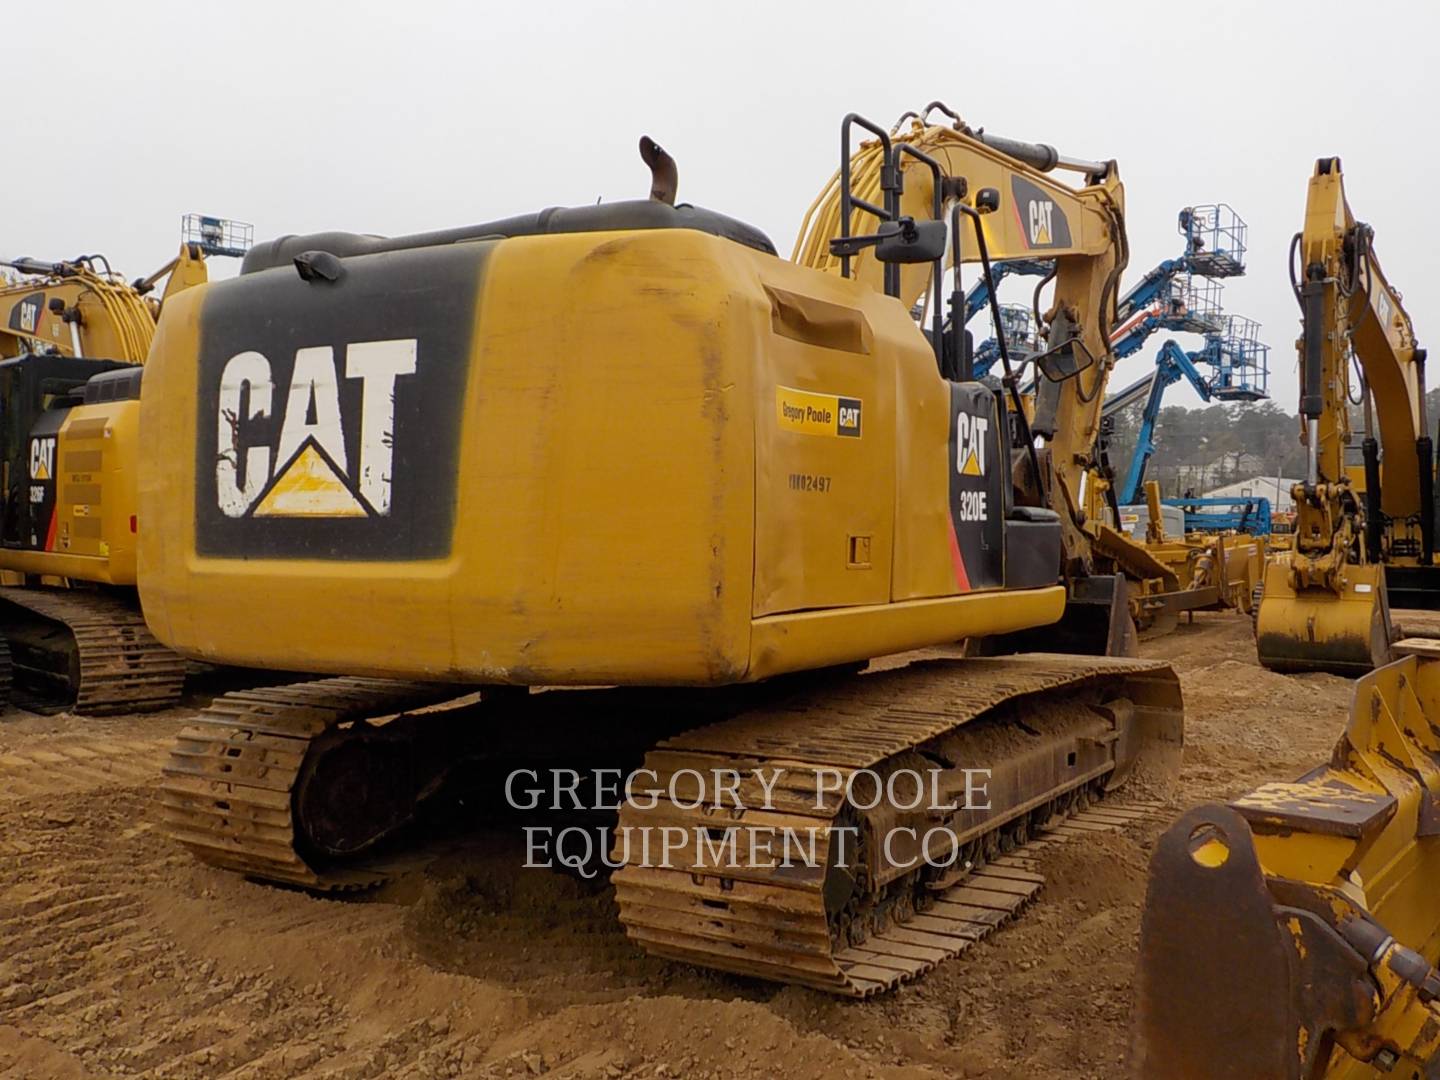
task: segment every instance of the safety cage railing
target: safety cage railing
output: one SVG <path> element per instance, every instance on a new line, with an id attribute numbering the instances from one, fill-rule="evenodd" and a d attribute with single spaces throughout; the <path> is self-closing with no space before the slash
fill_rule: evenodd
<path id="1" fill-rule="evenodd" d="M 189 213 L 182 218 L 182 243 L 197 245 L 205 254 L 213 256 L 243 257 L 253 244 L 253 224 L 201 214 Z"/>
<path id="2" fill-rule="evenodd" d="M 1215 371 L 1210 381 L 1212 396 L 1225 401 L 1255 401 L 1268 397 L 1268 366 L 1269 346 L 1259 340 L 1260 325 L 1257 320 L 1233 314 L 1226 314 L 1221 331 L 1208 335 L 1202 357 Z"/>
<path id="3" fill-rule="evenodd" d="M 1154 316 L 1163 328 L 1176 332 L 1190 332 L 1200 334 L 1216 333 L 1224 329 L 1222 293 L 1224 288 L 1222 281 L 1192 273 L 1178 276 L 1170 280 L 1158 296 L 1153 309 Z"/>
<path id="4" fill-rule="evenodd" d="M 1208 277 L 1224 277 L 1237 276 L 1244 273 L 1248 226 L 1228 204 L 1218 203 L 1187 207 L 1179 213 L 1178 231 L 1186 240 L 1187 259 L 1192 272 Z"/>

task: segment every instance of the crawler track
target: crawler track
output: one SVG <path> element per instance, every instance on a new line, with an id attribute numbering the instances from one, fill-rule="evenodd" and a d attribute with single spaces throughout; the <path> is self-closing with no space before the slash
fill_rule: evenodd
<path id="1" fill-rule="evenodd" d="M 9 647 L 2 634 L 0 634 L 0 701 L 9 700 L 11 696 L 13 683 L 13 661 Z"/>
<path id="2" fill-rule="evenodd" d="M 1044 884 L 1030 856 L 1050 840 L 1120 827 L 1154 810 L 1153 802 L 1097 803 L 1144 762 L 1163 774 L 1178 766 L 1182 716 L 1178 680 L 1167 664 L 1125 659 L 1038 655 L 997 659 L 927 659 L 871 674 L 803 681 L 727 719 L 664 741 L 647 756 L 655 805 L 628 801 L 620 813 L 620 836 L 667 830 L 694 837 L 676 858 L 654 862 L 644 845 L 627 842 L 614 881 L 622 921 L 631 938 L 658 956 L 858 997 L 884 992 L 956 955 L 1014 917 Z M 454 686 L 355 678 L 333 678 L 224 695 L 180 734 L 163 772 L 163 830 L 204 861 L 245 875 L 322 891 L 366 888 L 388 877 L 388 867 L 369 856 L 369 837 L 391 829 L 331 824 L 327 807 L 380 803 L 384 821 L 405 821 L 440 773 L 432 763 L 457 756 L 469 729 L 442 727 L 453 710 L 407 715 L 458 696 Z M 810 836 L 810 862 L 705 862 L 705 845 L 747 828 Z M 853 800 L 838 781 L 880 782 L 903 771 L 934 776 L 942 797 L 908 809 L 885 799 Z M 967 768 L 988 769 L 989 805 L 934 810 L 958 797 L 957 784 Z M 704 778 L 718 769 L 743 777 L 734 807 L 718 807 L 703 800 Z M 941 850 L 889 852 L 886 836 L 941 827 Z M 756 769 L 781 776 L 766 799 L 757 790 Z M 399 785 L 414 801 L 396 800 L 385 778 L 409 777 Z M 820 774 L 833 774 L 838 787 L 820 796 Z M 843 853 L 844 832 L 855 838 L 851 855 Z M 367 719 L 405 714 L 377 727 Z"/>
<path id="3" fill-rule="evenodd" d="M 151 635 L 137 606 L 112 595 L 78 590 L 0 587 L 0 599 L 18 611 L 9 632 L 11 639 L 4 674 L 8 676 L 13 662 L 15 684 L 39 687 L 40 700 L 25 702 L 52 712 L 67 708 L 89 716 L 155 710 L 176 705 L 183 689 L 186 662 Z"/>
<path id="4" fill-rule="evenodd" d="M 774 708 L 705 727 L 664 742 L 646 758 L 657 800 L 654 809 L 624 807 L 616 855 L 626 862 L 614 875 L 621 918 L 630 937 L 655 955 L 861 998 L 885 992 L 957 954 L 1013 917 L 1044 884 L 1021 848 L 1036 834 L 1071 836 L 1122 826 L 1153 808 L 1140 801 L 1093 809 L 1090 804 L 1123 782 L 1138 760 L 1152 758 L 1165 770 L 1179 765 L 1180 698 L 1177 680 L 1167 665 L 1129 660 L 1063 656 L 1031 656 L 990 660 L 933 661 L 855 679 L 791 708 Z M 838 793 L 816 798 L 822 770 L 847 777 L 865 769 L 882 776 L 901 768 L 920 770 L 994 767 L 992 808 L 945 815 L 858 809 Z M 810 860 L 717 860 L 701 846 L 733 829 L 786 830 L 819 838 Z M 951 868 L 904 869 L 877 857 L 883 838 L 899 825 L 924 829 L 944 823 L 957 854 Z M 749 779 L 739 787 L 740 810 L 698 804 L 701 780 L 719 768 L 752 777 L 756 768 L 781 775 L 770 799 Z M 658 860 L 635 836 L 669 827 L 698 838 L 671 860 Z M 854 828 L 859 851 L 847 857 L 840 849 L 841 827 Z"/>
<path id="5" fill-rule="evenodd" d="M 456 697 L 462 691 L 447 685 L 377 679 L 338 677 L 229 693 L 217 699 L 180 733 L 162 772 L 163 831 L 205 862 L 249 876 L 325 891 L 365 888 L 384 880 L 385 870 L 360 862 L 334 868 L 307 852 L 298 828 L 295 799 L 307 756 L 319 738 L 347 724 L 427 706 Z"/>

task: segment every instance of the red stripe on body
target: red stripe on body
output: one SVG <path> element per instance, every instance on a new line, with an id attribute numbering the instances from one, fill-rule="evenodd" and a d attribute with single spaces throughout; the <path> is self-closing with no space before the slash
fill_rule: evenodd
<path id="1" fill-rule="evenodd" d="M 1031 246 L 1027 224 L 1022 217 L 1019 208 L 1019 204 L 1017 199 L 1012 199 L 1012 207 L 1014 211 L 1022 242 L 1027 250 L 1031 249 Z"/>
<path id="2" fill-rule="evenodd" d="M 953 519 L 947 514 L 947 529 L 951 559 L 958 589 L 962 592 L 971 591 L 971 586 L 961 552 L 959 547 Z"/>

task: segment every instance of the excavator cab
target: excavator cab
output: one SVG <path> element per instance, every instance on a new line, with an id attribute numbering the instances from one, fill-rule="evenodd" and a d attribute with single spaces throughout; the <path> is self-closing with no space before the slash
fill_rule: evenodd
<path id="1" fill-rule="evenodd" d="M 1006 432 L 1010 483 L 1003 484 L 1006 567 L 1017 566 L 1015 575 L 1006 574 L 1007 588 L 1054 572 L 1052 558 L 1063 554 L 1061 518 L 1042 495 L 1042 452 L 1036 449 L 1036 435 L 1054 436 L 1056 430 L 1047 419 L 1043 430 L 1030 419 L 1036 410 L 1020 394 L 1023 362 L 1033 360 L 1044 378 L 1037 389 L 1052 416 L 1061 386 L 1098 363 L 1077 325 L 1061 310 L 1049 327 L 1050 347 L 1040 346 L 1012 368 L 1008 329 L 1012 325 L 998 301 L 998 279 L 982 220 L 1001 206 L 1001 193 L 994 187 L 981 187 L 967 206 L 964 179 L 946 176 L 935 159 L 908 143 L 892 142 L 884 130 L 853 114 L 842 124 L 842 160 L 839 175 L 840 237 L 831 242 L 832 253 L 841 257 L 841 272 L 848 275 L 849 223 L 856 208 L 885 222 L 900 216 L 903 191 L 902 159 L 908 153 L 931 173 L 934 218 L 941 219 L 948 202 L 952 289 L 945 317 L 939 300 L 944 271 L 943 258 L 933 260 L 930 310 L 935 324 L 927 333 L 943 376 L 965 386 L 973 376 L 974 351 L 965 324 L 968 301 L 960 273 L 967 222 L 972 230 L 982 278 L 977 291 L 986 298 L 996 335 L 994 341 L 1002 377 L 992 392 Z M 1046 651 L 1094 655 L 1134 655 L 1138 640 L 1129 608 L 1129 588 L 1123 574 L 1087 572 L 1068 577 L 1065 615 L 1055 625 L 971 639 L 971 650 L 985 654 Z M 853 197 L 848 150 L 852 123 L 865 128 L 878 138 L 886 162 L 881 171 L 884 206 Z M 884 283 L 888 295 L 899 295 L 899 268 L 887 264 Z"/>
<path id="2" fill-rule="evenodd" d="M 951 385 L 952 415 L 975 417 L 1002 439 L 1002 459 L 1012 464 L 1005 476 L 1013 476 L 1016 459 L 1035 458 L 1034 438 L 1019 390 L 1018 373 L 1011 367 L 1004 314 L 998 306 L 996 280 L 980 218 L 999 209 L 1000 195 L 993 187 L 976 191 L 972 207 L 961 201 L 962 185 L 946 178 L 938 161 L 910 144 L 892 141 L 888 131 L 853 113 L 842 122 L 842 154 L 840 170 L 840 236 L 831 241 L 830 252 L 840 258 L 842 277 L 850 274 L 850 257 L 873 244 L 878 262 L 886 264 L 884 285 L 887 295 L 898 298 L 900 286 L 897 264 L 931 264 L 932 275 L 930 308 L 934 322 L 924 333 L 934 352 L 938 369 Z M 998 471 L 988 500 L 1003 513 L 988 517 L 982 548 L 1003 571 L 984 574 L 985 580 L 1002 581 L 1007 588 L 1023 588 L 1056 582 L 1060 563 L 1061 531 L 1059 515 L 1050 507 L 1019 505 L 1015 485 L 1002 481 Z M 965 327 L 966 295 L 961 276 L 963 236 L 967 222 L 972 225 L 980 254 L 983 283 L 997 331 L 998 352 L 1005 375 L 998 388 L 973 380 L 973 339 Z M 852 187 L 850 143 L 852 126 L 864 127 L 878 138 L 885 154 L 882 176 L 883 206 L 856 197 Z M 901 213 L 903 186 L 902 156 L 911 155 L 930 171 L 933 183 L 932 218 L 918 221 Z M 1044 371 L 1044 360 L 1077 346 L 1092 364 L 1095 360 L 1076 336 L 1034 358 Z M 879 220 L 874 234 L 851 235 L 849 231 L 857 209 Z M 945 255 L 950 254 L 953 277 L 947 312 L 941 298 Z M 1063 364 L 1053 364 L 1046 376 L 1059 382 L 1087 366 L 1082 364 L 1066 375 Z M 970 461 L 958 460 L 963 451 L 957 449 L 957 472 L 963 476 Z M 952 506 L 959 502 L 964 516 L 964 495 L 952 490 Z M 950 202 L 950 222 L 945 219 L 946 201 Z"/>
<path id="3" fill-rule="evenodd" d="M 1025 480 L 1042 474 L 1029 412 L 1020 392 L 1020 371 L 1012 367 L 1005 314 L 998 303 L 997 282 L 981 218 L 999 208 L 1001 195 L 995 188 L 981 188 L 968 206 L 962 199 L 963 183 L 945 176 L 938 161 L 910 144 L 891 141 L 889 132 L 852 113 L 842 124 L 842 158 L 839 173 L 840 235 L 830 242 L 831 253 L 840 258 L 842 277 L 850 274 L 850 258 L 869 245 L 877 246 L 877 260 L 885 264 L 884 287 L 888 296 L 900 296 L 899 262 L 932 263 L 931 326 L 925 330 L 941 372 L 951 383 L 958 416 L 982 408 L 991 410 L 993 430 L 1003 433 L 1008 482 L 997 484 L 992 503 L 1004 506 L 984 542 L 985 549 L 1003 554 L 1005 588 L 1022 588 L 1055 581 L 1062 558 L 1062 525 L 1058 512 L 1035 501 L 1035 485 Z M 1095 655 L 1134 655 L 1136 639 L 1125 580 L 1120 574 L 1086 574 L 1069 581 L 1066 612 L 1058 624 L 971 640 L 974 652 L 993 654 L 1038 650 Z M 972 381 L 973 347 L 965 327 L 966 295 L 961 279 L 962 245 L 968 226 L 973 229 L 983 278 L 980 289 L 987 298 L 996 332 L 997 354 L 1003 374 L 998 388 Z M 1074 378 L 1098 362 L 1075 327 L 1062 314 L 1050 331 L 1057 343 L 1029 357 L 1052 386 Z M 883 205 L 853 195 L 850 150 L 851 126 L 863 127 L 878 139 L 883 152 L 882 181 Z M 898 232 L 931 229 L 944 221 L 947 201 L 950 208 L 948 231 L 953 278 L 947 313 L 940 300 L 946 250 L 911 243 L 900 258 L 886 258 L 880 249 Z M 908 154 L 929 170 L 933 184 L 932 221 L 917 223 L 900 213 L 903 184 L 902 156 Z M 858 210 L 879 220 L 875 234 L 852 236 L 849 230 Z"/>

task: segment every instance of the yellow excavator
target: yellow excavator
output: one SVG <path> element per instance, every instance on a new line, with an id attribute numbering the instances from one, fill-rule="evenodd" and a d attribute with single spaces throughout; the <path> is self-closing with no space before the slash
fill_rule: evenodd
<path id="1" fill-rule="evenodd" d="M 1373 247 L 1373 229 L 1356 220 L 1347 202 L 1339 158 L 1319 159 L 1309 185 L 1304 227 L 1292 243 L 1292 283 L 1303 314 L 1300 342 L 1302 440 L 1307 449 L 1307 478 L 1294 488 L 1293 550 L 1272 560 L 1266 570 L 1256 626 L 1258 654 L 1265 667 L 1280 671 L 1325 670 L 1343 674 L 1363 673 L 1387 662 L 1392 638 L 1392 608 L 1440 608 L 1440 567 L 1435 564 L 1434 454 L 1425 409 L 1425 350 L 1418 347 L 1410 316 L 1381 269 Z M 1346 462 L 1352 401 L 1363 406 L 1363 482 L 1358 484 Z"/>
<path id="2" fill-rule="evenodd" d="M 136 601 L 137 473 L 140 380 L 160 312 L 177 294 L 207 280 L 206 256 L 243 254 L 250 226 L 206 216 L 186 215 L 179 254 L 147 278 L 127 283 L 100 254 L 51 263 L 25 258 L 3 263 L 21 276 L 0 285 L 0 314 L 9 313 L 0 333 L 0 626 L 18 701 L 40 710 L 68 708 L 91 714 L 160 708 L 178 700 L 185 672 L 184 660 L 160 644 L 147 630 Z"/>
<path id="3" fill-rule="evenodd" d="M 811 211 L 796 261 L 785 261 L 754 227 L 675 200 L 675 162 L 647 138 L 652 198 L 545 212 L 398 239 L 340 233 L 286 237 L 253 247 L 238 278 L 185 291 L 165 306 L 141 395 L 139 590 L 148 623 L 160 640 L 189 658 L 335 675 L 223 696 L 179 736 L 162 780 L 166 831 L 204 861 L 253 877 L 323 890 L 365 887 L 386 873 L 373 854 L 485 732 L 585 715 L 596 725 L 633 723 L 627 687 L 656 687 L 669 714 L 705 723 L 654 748 L 616 835 L 678 832 L 686 842 L 661 857 L 628 843 L 613 878 L 626 931 L 655 954 L 863 997 L 912 978 L 984 936 L 1023 905 L 1041 879 L 1004 853 L 1144 770 L 1174 768 L 1183 732 L 1178 680 L 1167 664 L 1105 654 L 1131 643 L 1125 582 L 1082 509 L 1108 372 L 1107 326 L 1124 260 L 1123 192 L 1113 163 L 1068 161 L 1048 147 L 921 121 L 894 133 L 853 114 L 843 121 L 841 168 Z M 945 268 L 1031 252 L 1057 260 L 1039 392 L 1026 402 L 1010 360 L 1000 389 L 971 380 L 962 317 L 946 317 Z M 740 827 L 808 830 L 813 860 L 710 862 L 701 848 Z M 859 671 L 874 657 L 1033 630 L 1093 653 L 963 658 L 957 650 Z M 942 801 L 901 811 L 865 787 L 923 767 Z M 744 803 L 707 808 L 686 783 L 730 772 Z M 989 769 L 988 806 L 961 804 L 970 769 Z M 489 721 L 480 724 L 447 702 L 478 687 Z M 891 837 L 938 828 L 926 859 Z M 493 689 L 611 686 L 610 690 L 493 694 Z M 753 780 L 784 775 L 769 810 Z M 1056 166 L 1084 174 L 1078 190 L 1046 174 Z M 874 137 L 851 155 L 856 129 Z"/>

